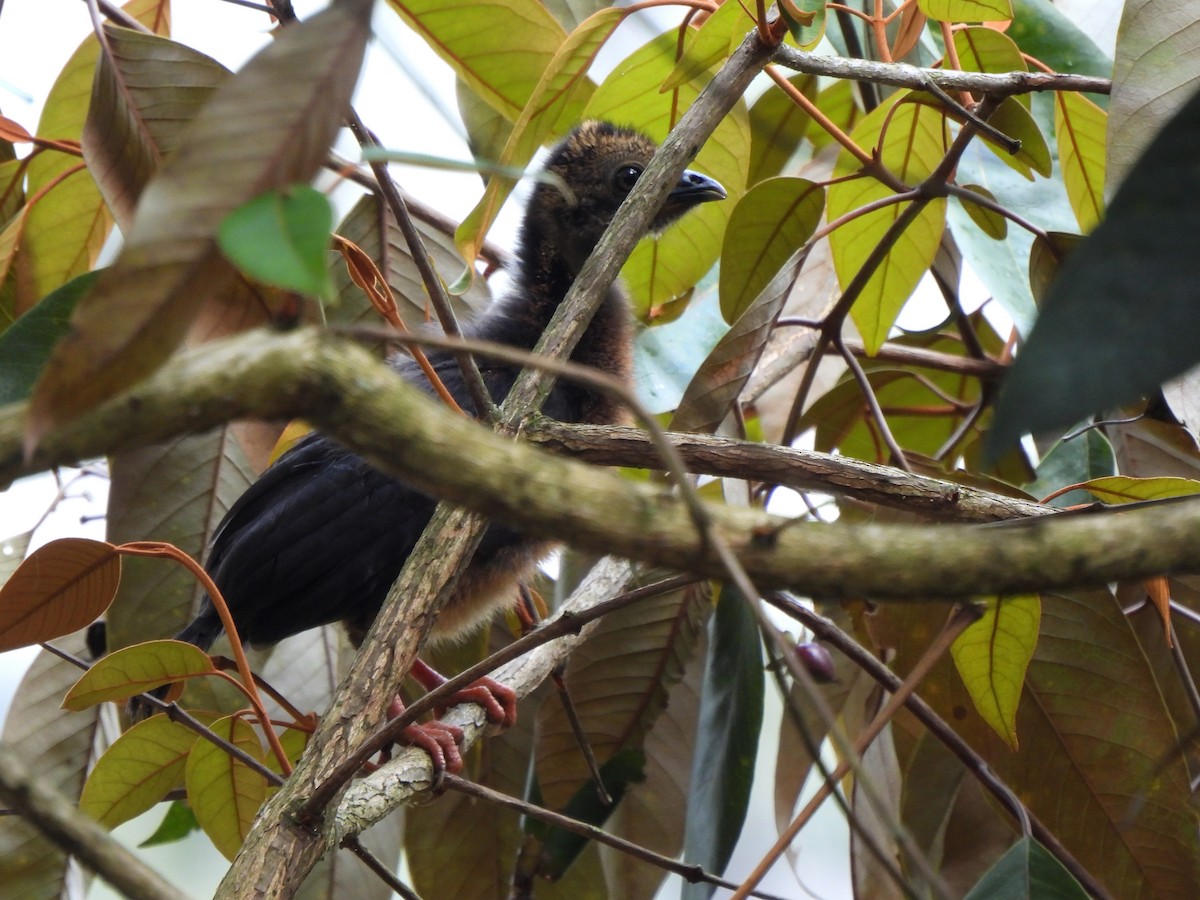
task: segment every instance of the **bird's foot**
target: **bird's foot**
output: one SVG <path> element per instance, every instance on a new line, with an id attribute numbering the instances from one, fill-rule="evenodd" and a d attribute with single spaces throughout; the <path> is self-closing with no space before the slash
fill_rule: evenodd
<path id="1" fill-rule="evenodd" d="M 484 676 L 452 695 L 445 704 L 437 709 L 438 716 L 442 714 L 446 709 L 460 703 L 474 703 L 484 708 L 489 722 L 502 728 L 507 728 L 515 724 L 517 717 L 517 696 L 511 688 L 489 677 Z"/>
<path id="2" fill-rule="evenodd" d="M 458 774 L 464 765 L 459 747 L 465 735 L 460 727 L 445 723 L 437 718 L 428 722 L 410 724 L 404 730 L 398 742 L 422 749 L 431 757 L 434 774 L 435 787 L 440 787 L 444 773 Z M 404 712 L 404 703 L 397 696 L 388 707 L 388 718 L 394 718 Z M 380 765 L 391 758 L 390 749 L 386 749 L 381 753 Z"/>
<path id="3" fill-rule="evenodd" d="M 504 728 L 512 726 L 517 718 L 517 696 L 511 688 L 485 675 L 452 695 L 434 710 L 439 717 L 449 708 L 460 703 L 475 703 L 484 708 L 489 722 Z M 445 677 L 418 658 L 410 673 L 426 690 L 432 690 L 446 682 Z"/>
<path id="4" fill-rule="evenodd" d="M 444 773 L 458 774 L 463 768 L 464 764 L 459 746 L 463 738 L 462 729 L 436 720 L 429 722 L 409 725 L 405 728 L 402 739 L 406 743 L 424 750 L 431 757 L 434 773 L 435 786 L 440 786 Z"/>

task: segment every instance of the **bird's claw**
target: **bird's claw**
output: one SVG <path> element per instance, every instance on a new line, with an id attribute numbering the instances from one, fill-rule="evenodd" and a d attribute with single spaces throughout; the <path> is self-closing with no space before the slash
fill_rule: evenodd
<path id="1" fill-rule="evenodd" d="M 452 695 L 447 701 L 445 705 L 438 708 L 437 714 L 441 715 L 447 708 L 462 703 L 474 703 L 484 708 L 489 722 L 502 728 L 511 727 L 517 721 L 517 697 L 513 689 L 489 677 L 485 676 Z"/>
<path id="2" fill-rule="evenodd" d="M 436 720 L 424 723 L 410 725 L 405 728 L 402 740 L 406 743 L 424 750 L 431 757 L 434 776 L 434 790 L 440 789 L 445 773 L 457 774 L 462 770 L 464 765 L 459 746 L 463 738 L 463 732 L 461 728 Z"/>

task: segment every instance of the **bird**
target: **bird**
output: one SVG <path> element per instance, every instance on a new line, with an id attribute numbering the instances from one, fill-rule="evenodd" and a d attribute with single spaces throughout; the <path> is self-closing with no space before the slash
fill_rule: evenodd
<path id="1" fill-rule="evenodd" d="M 214 533 L 205 567 L 227 604 L 241 639 L 250 645 L 270 645 L 299 632 L 341 620 L 355 646 L 360 644 L 438 503 L 416 486 L 383 473 L 326 435 L 313 432 L 282 455 L 232 505 Z M 518 233 L 509 288 L 474 321 L 461 328 L 466 337 L 531 351 L 620 205 L 639 180 L 657 145 L 637 130 L 601 121 L 584 121 L 550 150 L 542 169 L 558 178 L 539 180 L 531 192 Z M 523 536 L 505 525 L 491 523 L 427 638 L 432 644 L 462 638 L 518 598 L 518 589 L 554 545 L 550 541 Z M 634 326 L 625 291 L 618 283 L 609 290 L 570 358 L 576 363 L 594 367 L 627 383 L 631 381 Z M 544 403 L 543 414 L 568 423 L 610 424 L 624 420 L 624 412 L 613 399 L 589 386 L 560 379 Z M 724 187 L 709 176 L 686 170 L 651 223 L 651 231 L 660 232 L 698 204 L 726 198 Z M 204 596 L 198 614 L 176 637 L 207 651 L 224 629 L 210 598 Z M 427 355 L 448 391 L 465 410 L 474 409 L 458 364 L 449 350 L 430 350 Z M 502 401 L 518 376 L 520 365 L 484 361 L 479 368 L 493 400 Z M 389 361 L 400 378 L 429 392 L 433 389 L 409 356 L 398 356 Z M 488 704 L 489 718 L 514 716 L 503 703 L 499 714 Z"/>

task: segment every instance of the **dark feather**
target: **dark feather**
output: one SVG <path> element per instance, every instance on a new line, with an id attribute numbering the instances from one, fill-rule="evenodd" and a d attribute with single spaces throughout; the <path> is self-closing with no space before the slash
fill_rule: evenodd
<path id="1" fill-rule="evenodd" d="M 357 456 L 320 435 L 309 436 L 281 457 L 233 506 L 216 532 L 206 567 L 228 603 L 244 642 L 269 645 L 299 631 L 344 620 L 357 642 L 369 626 L 435 508 L 435 499 L 372 468 Z M 478 321 L 465 329 L 468 336 L 531 349 L 654 149 L 653 142 L 639 134 L 601 122 L 581 125 L 551 152 L 545 167 L 565 179 L 572 197 L 545 183 L 536 186 L 522 223 L 512 289 Z M 551 545 L 492 524 L 434 628 L 433 637 L 440 640 L 468 630 L 514 599 L 516 582 L 527 577 Z M 628 381 L 630 371 L 632 326 L 621 289 L 612 288 L 571 358 Z M 608 423 L 621 419 L 621 412 L 608 398 L 565 380 L 554 389 L 543 409 L 547 415 L 568 422 Z M 693 205 L 725 196 L 719 184 L 689 171 L 653 225 L 659 230 Z M 223 629 L 207 597 L 198 616 L 178 637 L 207 649 Z M 429 354 L 450 393 L 466 408 L 471 408 L 458 366 L 445 351 Z M 483 374 L 494 399 L 501 402 L 517 376 L 517 367 L 485 363 Z M 419 370 L 407 358 L 393 363 L 400 377 L 430 390 Z"/>

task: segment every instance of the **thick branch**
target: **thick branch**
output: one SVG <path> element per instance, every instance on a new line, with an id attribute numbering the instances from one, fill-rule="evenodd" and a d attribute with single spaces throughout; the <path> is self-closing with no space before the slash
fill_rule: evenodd
<path id="1" fill-rule="evenodd" d="M 131 900 L 186 900 L 186 896 L 123 846 L 97 823 L 79 811 L 71 801 L 36 777 L 10 746 L 0 743 L 0 798 L 20 813 L 25 820 Z"/>
<path id="2" fill-rule="evenodd" d="M 382 469 L 420 484 L 426 490 L 534 535 L 558 539 L 567 534 L 576 546 L 721 579 L 726 573 L 716 553 L 699 538 L 686 505 L 666 491 L 508 441 L 442 408 L 360 348 L 311 330 L 271 338 L 256 332 L 211 345 L 164 368 L 154 379 L 45 438 L 36 462 L 43 467 L 162 440 L 178 434 L 203 430 L 237 416 L 285 417 L 302 414 Z M 785 587 L 821 597 L 944 598 L 1080 586 L 1200 569 L 1200 504 L 1179 501 L 1100 514 L 1047 516 L 1002 526 L 828 525 L 791 521 L 754 510 L 707 505 L 705 513 L 761 587 Z M 22 405 L 0 411 L 0 478 L 29 468 L 20 463 Z"/>
<path id="3" fill-rule="evenodd" d="M 805 52 L 782 44 L 774 53 L 774 62 L 799 72 L 927 91 L 930 83 L 945 91 L 965 91 L 978 94 L 1005 96 L 1034 92 L 1060 90 L 1105 94 L 1111 91 L 1111 79 L 1079 75 L 1037 72 L 979 73 L 945 69 L 921 68 L 902 63 L 886 63 L 860 59 L 836 57 Z"/>
<path id="4" fill-rule="evenodd" d="M 930 477 L 907 473 L 892 467 L 829 454 L 708 435 L 672 432 L 667 435 L 692 473 L 753 480 L 803 491 L 821 491 L 939 519 L 986 522 L 1043 515 L 1058 512 L 1054 508 Z M 592 464 L 660 469 L 663 465 L 645 431 L 628 427 L 567 424 L 543 418 L 529 425 L 525 434 L 530 443 Z"/>

